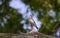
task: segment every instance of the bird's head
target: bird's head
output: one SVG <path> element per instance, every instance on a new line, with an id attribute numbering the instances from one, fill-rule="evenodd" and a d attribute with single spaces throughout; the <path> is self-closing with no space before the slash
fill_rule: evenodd
<path id="1" fill-rule="evenodd" d="M 29 18 L 32 18 L 32 15 L 30 15 Z"/>

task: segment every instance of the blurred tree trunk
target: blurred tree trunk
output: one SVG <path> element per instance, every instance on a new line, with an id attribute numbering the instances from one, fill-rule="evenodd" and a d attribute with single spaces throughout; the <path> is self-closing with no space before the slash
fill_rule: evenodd
<path id="1" fill-rule="evenodd" d="M 33 33 L 27 33 L 17 34 L 5 33 L 0 33 L 0 38 L 56 38 L 58 37 L 49 36 L 41 33 L 35 32 L 31 32 Z"/>

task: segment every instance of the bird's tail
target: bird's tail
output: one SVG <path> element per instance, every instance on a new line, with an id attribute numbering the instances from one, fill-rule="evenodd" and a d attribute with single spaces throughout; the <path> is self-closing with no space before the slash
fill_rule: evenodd
<path id="1" fill-rule="evenodd" d="M 35 26 L 37 29 L 39 28 L 35 25 Z"/>

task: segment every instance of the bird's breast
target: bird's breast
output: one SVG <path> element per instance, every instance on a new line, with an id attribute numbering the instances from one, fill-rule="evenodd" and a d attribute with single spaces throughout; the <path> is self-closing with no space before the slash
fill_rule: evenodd
<path id="1" fill-rule="evenodd" d="M 29 22 L 34 23 L 34 21 L 33 20 L 29 20 Z"/>

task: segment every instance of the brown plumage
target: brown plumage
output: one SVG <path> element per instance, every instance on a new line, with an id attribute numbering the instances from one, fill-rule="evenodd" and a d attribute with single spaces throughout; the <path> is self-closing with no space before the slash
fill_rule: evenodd
<path id="1" fill-rule="evenodd" d="M 38 26 L 37 28 L 36 24 L 31 15 L 30 15 L 28 20 L 31 25 L 32 29 L 34 26 L 38 29 Z"/>

